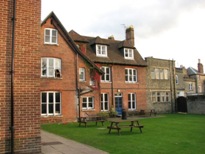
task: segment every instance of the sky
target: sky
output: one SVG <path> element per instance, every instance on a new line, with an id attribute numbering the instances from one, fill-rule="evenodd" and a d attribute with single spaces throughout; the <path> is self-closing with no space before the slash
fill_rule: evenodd
<path id="1" fill-rule="evenodd" d="M 41 20 L 43 20 L 53 11 L 66 29 L 68 31 L 73 30 L 80 34 L 80 35 L 96 37 L 107 38 L 112 35 L 114 36 L 115 40 L 125 40 L 125 29 L 131 25 L 134 27 L 135 37 L 135 46 L 143 58 L 147 57 L 151 57 L 162 59 L 174 60 L 177 67 L 183 66 L 187 68 L 190 67 L 197 68 L 198 59 L 200 59 L 201 63 L 205 66 L 205 0 L 71 0 L 41 0 L 42 4 L 41 15 Z"/>

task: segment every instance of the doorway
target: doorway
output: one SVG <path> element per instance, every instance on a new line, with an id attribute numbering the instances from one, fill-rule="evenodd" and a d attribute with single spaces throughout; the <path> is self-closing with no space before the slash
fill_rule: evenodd
<path id="1" fill-rule="evenodd" d="M 117 113 L 118 116 L 121 116 L 122 114 L 122 102 L 123 104 L 122 99 L 122 93 L 118 93 L 116 94 L 115 95 L 115 109 Z"/>
<path id="2" fill-rule="evenodd" d="M 187 101 L 185 97 L 178 97 L 177 100 L 177 112 L 187 112 Z"/>

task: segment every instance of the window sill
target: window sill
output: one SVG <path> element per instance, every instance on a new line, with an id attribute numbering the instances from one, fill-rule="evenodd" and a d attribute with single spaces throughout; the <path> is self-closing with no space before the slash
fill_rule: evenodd
<path id="1" fill-rule="evenodd" d="M 58 78 L 60 77 L 42 77 L 41 75 L 41 79 L 51 79 L 62 80 L 63 78 L 62 77 Z"/>
<path id="2" fill-rule="evenodd" d="M 80 111 L 95 111 L 95 109 L 83 109 Z"/>
<path id="3" fill-rule="evenodd" d="M 124 82 L 127 84 L 139 84 L 139 82 Z"/>
<path id="4" fill-rule="evenodd" d="M 40 116 L 46 118 L 53 117 L 63 117 L 63 115 L 61 114 L 57 115 L 42 115 Z"/>
<path id="5" fill-rule="evenodd" d="M 55 46 L 59 46 L 59 44 L 46 43 L 44 41 L 44 45 L 50 45 Z"/>

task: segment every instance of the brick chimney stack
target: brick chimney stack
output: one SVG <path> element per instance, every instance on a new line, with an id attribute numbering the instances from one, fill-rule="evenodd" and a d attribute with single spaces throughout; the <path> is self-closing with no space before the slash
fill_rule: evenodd
<path id="1" fill-rule="evenodd" d="M 126 40 L 130 42 L 130 46 L 131 44 L 134 48 L 135 43 L 134 45 L 134 27 L 132 25 L 130 26 L 126 29 Z"/>
<path id="2" fill-rule="evenodd" d="M 203 65 L 200 61 L 200 59 L 198 59 L 198 72 L 203 74 L 204 73 L 203 69 Z"/>

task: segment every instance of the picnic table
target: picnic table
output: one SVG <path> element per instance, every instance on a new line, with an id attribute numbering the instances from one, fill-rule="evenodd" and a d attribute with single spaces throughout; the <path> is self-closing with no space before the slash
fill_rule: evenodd
<path id="1" fill-rule="evenodd" d="M 129 118 L 124 120 L 120 119 L 113 119 L 107 120 L 110 122 L 110 126 L 107 127 L 109 131 L 108 132 L 110 135 L 111 130 L 117 130 L 118 132 L 118 136 L 119 134 L 121 129 L 124 128 L 130 128 L 130 132 L 132 132 L 133 128 L 139 128 L 140 132 L 141 133 L 142 133 L 142 129 L 144 126 L 139 124 L 139 121 L 137 119 L 133 118 Z"/>

